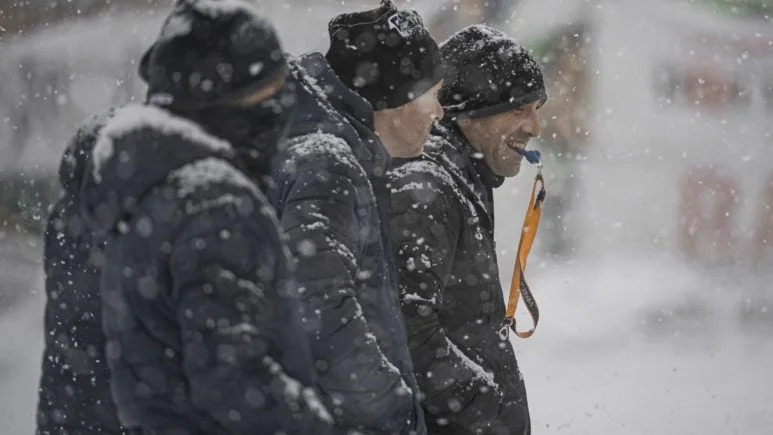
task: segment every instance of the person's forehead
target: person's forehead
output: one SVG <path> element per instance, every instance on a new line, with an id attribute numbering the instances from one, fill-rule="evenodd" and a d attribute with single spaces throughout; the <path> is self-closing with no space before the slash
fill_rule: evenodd
<path id="1" fill-rule="evenodd" d="M 517 119 L 531 116 L 530 112 L 526 109 L 533 107 L 538 111 L 544 103 L 541 99 L 503 112 L 483 117 L 470 118 L 469 121 L 474 124 L 484 126 L 493 126 L 511 123 Z"/>
<path id="2" fill-rule="evenodd" d="M 527 109 L 535 103 L 530 103 L 507 111 L 495 116 L 496 116 L 496 121 L 504 122 L 510 120 L 518 118 L 523 117 Z"/>
<path id="3" fill-rule="evenodd" d="M 535 110 L 539 110 L 544 105 L 545 101 L 543 100 L 538 100 L 523 105 L 506 112 L 504 113 L 512 116 L 510 117 L 520 117 L 526 115 L 530 115 L 527 113 L 528 109 L 534 108 Z"/>

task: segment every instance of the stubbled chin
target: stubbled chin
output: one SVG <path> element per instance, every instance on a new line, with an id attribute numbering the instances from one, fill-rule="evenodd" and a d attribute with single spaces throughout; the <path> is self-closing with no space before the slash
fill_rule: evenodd
<path id="1" fill-rule="evenodd" d="M 520 172 L 521 166 L 520 161 L 519 163 L 509 164 L 500 166 L 499 171 L 495 171 L 499 176 L 508 177 L 506 178 L 517 176 Z"/>
<path id="2" fill-rule="evenodd" d="M 519 174 L 521 168 L 521 164 L 523 157 L 518 154 L 514 156 L 509 156 L 500 160 L 499 170 L 497 175 L 505 177 L 513 177 Z M 510 151 L 514 153 L 516 151 Z"/>
<path id="3" fill-rule="evenodd" d="M 520 165 L 518 166 L 512 170 L 511 170 L 509 174 L 503 176 L 510 178 L 508 177 L 513 177 L 517 176 L 520 172 Z"/>

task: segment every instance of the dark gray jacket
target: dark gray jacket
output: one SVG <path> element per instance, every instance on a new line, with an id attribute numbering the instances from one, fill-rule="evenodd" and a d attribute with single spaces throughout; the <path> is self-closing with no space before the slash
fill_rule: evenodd
<path id="1" fill-rule="evenodd" d="M 380 142 L 365 142 L 348 121 L 329 104 L 323 89 L 350 92 L 355 104 L 367 103 L 348 89 L 334 76 L 321 55 L 310 55 L 294 66 L 294 76 L 298 83 L 299 110 L 286 146 L 276 157 L 272 173 L 275 188 L 270 196 L 297 262 L 296 277 L 309 315 L 307 324 L 312 341 L 312 350 L 319 372 L 320 388 L 331 401 L 341 426 L 379 434 L 404 433 L 425 434 L 423 415 L 418 398 L 418 387 L 413 373 L 398 296 L 386 218 L 388 202 L 385 173 L 374 183 L 373 166 L 388 164 L 389 158 Z M 309 69 L 318 74 L 311 78 Z"/>
<path id="2" fill-rule="evenodd" d="M 530 434 L 530 422 L 525 389 L 511 343 L 499 339 L 498 332 L 506 308 L 499 276 L 494 238 L 493 189 L 501 185 L 504 178 L 494 175 L 482 160 L 473 157 L 474 150 L 457 128 L 435 124 L 423 157 L 398 161 L 390 172 L 392 195 L 392 233 L 395 239 L 403 313 L 407 323 L 409 343 L 420 387 L 425 396 L 424 404 L 430 433 L 455 434 Z"/>
<path id="3" fill-rule="evenodd" d="M 122 109 L 104 128 L 81 189 L 82 215 L 93 230 L 108 235 L 101 285 L 107 359 L 111 372 L 112 390 L 122 423 L 155 434 L 246 434 L 279 432 L 302 434 L 326 433 L 332 420 L 312 387 L 316 381 L 306 336 L 301 325 L 301 305 L 290 277 L 289 253 L 283 241 L 273 211 L 253 180 L 246 176 L 231 144 L 206 133 L 196 124 L 152 106 L 133 106 Z"/>
<path id="4" fill-rule="evenodd" d="M 59 178 L 63 194 L 54 205 L 48 219 L 44 239 L 44 264 L 46 297 L 45 316 L 45 344 L 42 362 L 37 415 L 37 432 L 42 435 L 66 433 L 71 435 L 98 433 L 123 434 L 109 387 L 109 372 L 104 352 L 105 340 L 101 325 L 102 316 L 99 283 L 104 242 L 92 233 L 81 218 L 79 212 L 80 201 L 79 188 L 85 174 L 92 148 L 105 121 L 112 115 L 112 111 L 92 118 L 81 126 L 64 153 L 59 170 Z"/>

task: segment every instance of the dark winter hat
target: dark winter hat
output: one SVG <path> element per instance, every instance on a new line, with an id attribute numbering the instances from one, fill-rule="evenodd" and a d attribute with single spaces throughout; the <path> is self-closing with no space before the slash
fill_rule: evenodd
<path id="1" fill-rule="evenodd" d="M 260 89 L 287 75 L 286 60 L 275 30 L 271 24 L 259 16 L 253 5 L 243 0 L 178 0 L 172 12 L 163 24 L 160 35 L 143 57 L 140 66 L 140 76 L 148 83 L 148 99 L 156 104 L 178 108 L 193 109 L 234 100 Z"/>
<path id="2" fill-rule="evenodd" d="M 508 111 L 536 101 L 547 101 L 547 96 L 541 70 L 535 59 L 511 38 L 499 31 L 483 25 L 473 25 L 463 29 L 441 44 L 441 51 L 446 67 L 445 81 L 439 95 L 439 100 L 447 117 L 463 117 L 474 118 L 488 116 Z"/>
<path id="3" fill-rule="evenodd" d="M 338 15 L 329 22 L 330 48 L 326 56 L 333 70 L 344 83 L 371 103 L 375 111 L 402 106 L 423 95 L 440 81 L 443 75 L 442 62 L 438 46 L 427 30 L 417 12 L 410 10 L 400 12 L 391 0 L 382 0 L 380 8 L 361 12 Z"/>

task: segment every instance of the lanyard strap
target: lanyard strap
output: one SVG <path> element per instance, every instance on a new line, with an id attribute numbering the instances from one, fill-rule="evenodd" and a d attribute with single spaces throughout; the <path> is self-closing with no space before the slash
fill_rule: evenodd
<path id="1" fill-rule="evenodd" d="M 536 176 L 534 181 L 529 205 L 521 232 L 521 236 L 515 261 L 506 314 L 499 332 L 500 337 L 504 340 L 508 338 L 510 328 L 519 338 L 528 338 L 535 332 L 539 319 L 539 308 L 524 275 L 528 256 L 532 248 L 537 232 L 541 215 L 542 207 L 546 194 L 545 185 L 540 166 L 540 170 Z M 520 332 L 516 329 L 515 314 L 520 298 L 522 298 L 533 321 L 533 328 L 524 332 Z"/>

